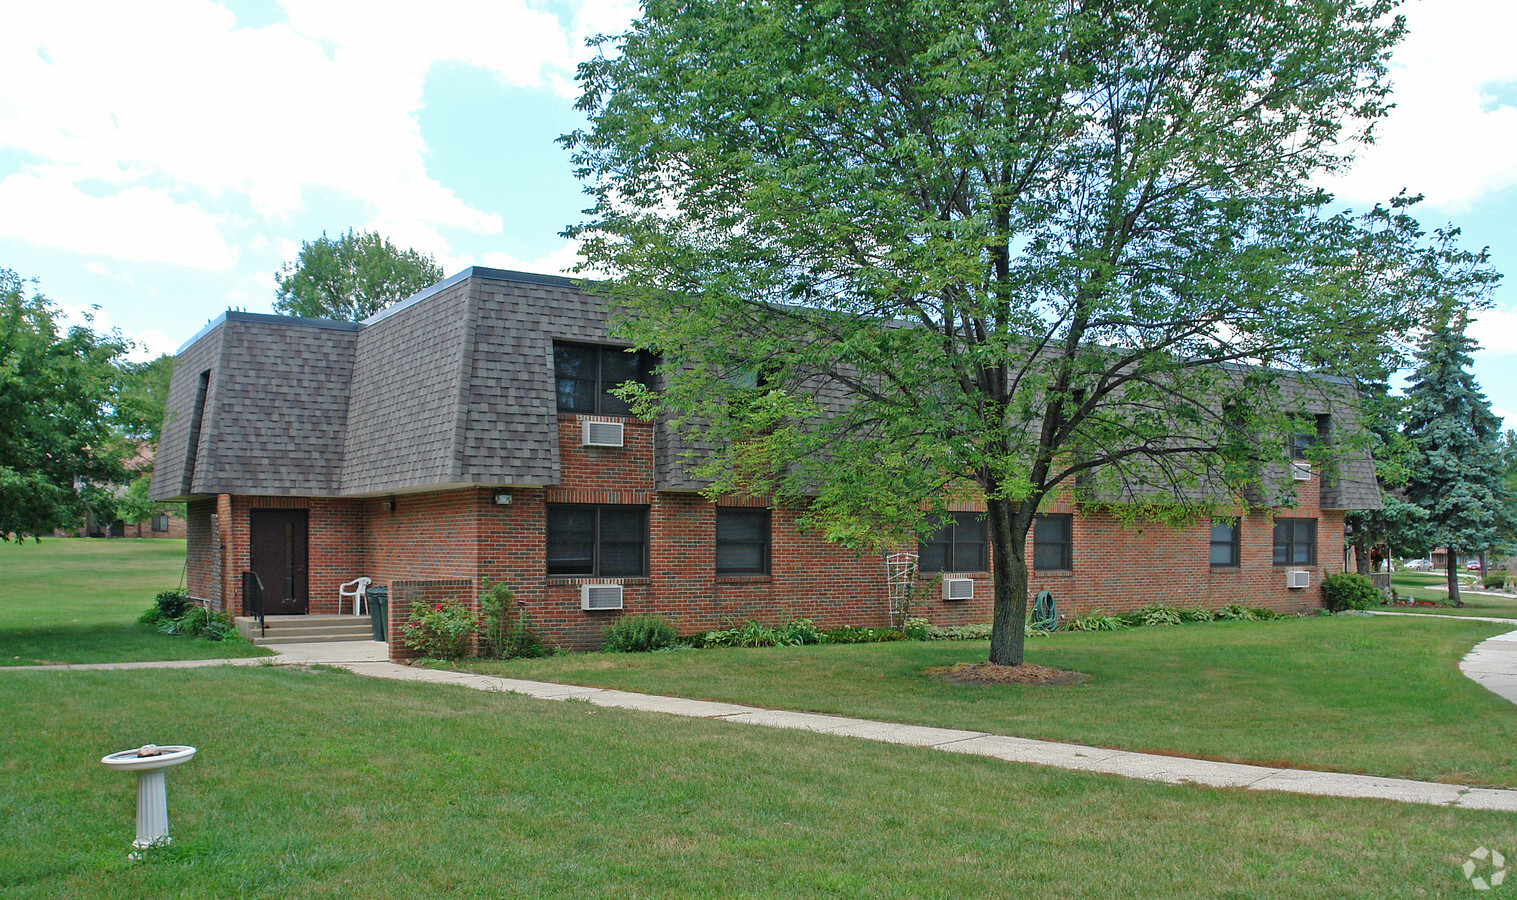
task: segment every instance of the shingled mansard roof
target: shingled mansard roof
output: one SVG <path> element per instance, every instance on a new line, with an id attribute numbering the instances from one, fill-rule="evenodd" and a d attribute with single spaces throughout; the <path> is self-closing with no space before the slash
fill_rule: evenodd
<path id="1" fill-rule="evenodd" d="M 152 491 L 153 499 L 172 500 L 223 493 L 298 496 L 369 496 L 471 485 L 544 486 L 560 484 L 553 348 L 554 340 L 606 343 L 611 309 L 605 298 L 582 291 L 568 278 L 471 267 L 358 324 L 227 311 L 181 348 L 170 388 Z M 1348 460 L 1339 478 L 1324 487 L 1324 508 L 1377 508 L 1380 502 L 1368 456 Z M 693 445 L 660 423 L 656 436 L 655 486 L 662 491 L 700 489 L 681 462 L 681 452 Z M 1346 414 L 1337 403 L 1304 390 L 1302 413 Z"/>

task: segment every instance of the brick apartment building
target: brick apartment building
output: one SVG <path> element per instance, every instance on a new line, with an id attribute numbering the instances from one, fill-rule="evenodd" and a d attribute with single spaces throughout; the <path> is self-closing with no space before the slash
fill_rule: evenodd
<path id="1" fill-rule="evenodd" d="M 186 501 L 189 591 L 216 609 L 242 614 L 241 573 L 259 572 L 269 613 L 336 613 L 339 584 L 362 575 L 391 587 L 391 609 L 403 613 L 410 599 L 448 595 L 473 598 L 484 578 L 509 583 L 539 633 L 554 645 L 592 647 L 619 612 L 664 614 L 687 634 L 753 618 L 772 623 L 808 616 L 822 626 L 887 624 L 890 616 L 885 564 L 879 556 L 860 556 L 795 529 L 796 510 L 741 501 L 711 503 L 680 462 L 683 439 L 661 423 L 634 419 L 607 387 L 650 376 L 651 362 L 608 339 L 608 305 L 567 279 L 474 267 L 358 324 L 227 312 L 180 349 L 152 488 L 154 499 Z M 1157 600 L 1179 605 L 1241 602 L 1297 612 L 1320 604 L 1320 576 L 1341 567 L 1344 510 L 1380 506 L 1370 460 L 1355 457 L 1328 480 L 1304 467 L 1293 509 L 1273 511 L 1240 507 L 1237 519 L 1184 526 L 1128 525 L 1063 504 L 1047 509 L 1030 538 L 1031 589 L 1050 589 L 1067 616 L 1102 608 L 1119 612 Z M 912 611 L 944 625 L 990 621 L 989 561 L 983 524 L 969 504 L 920 548 L 922 579 L 941 572 L 966 599 L 942 599 L 942 590 Z M 1325 398 L 1302 396 L 1302 412 L 1320 417 L 1350 414 Z M 1286 587 L 1290 572 L 1307 572 L 1308 588 Z"/>

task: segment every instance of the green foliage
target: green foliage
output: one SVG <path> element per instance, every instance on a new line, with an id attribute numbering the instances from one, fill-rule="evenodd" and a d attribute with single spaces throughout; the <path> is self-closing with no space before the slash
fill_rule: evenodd
<path id="1" fill-rule="evenodd" d="M 1206 607 L 1198 606 L 1184 608 L 1178 612 L 1182 622 L 1193 623 L 1210 622 L 1216 619 L 1216 613 L 1212 610 Z"/>
<path id="2" fill-rule="evenodd" d="M 1498 570 L 1485 573 L 1482 580 L 1483 587 L 1490 589 L 1499 589 L 1503 587 L 1508 576 L 1506 571 Z"/>
<path id="3" fill-rule="evenodd" d="M 116 382 L 112 418 L 117 430 L 126 438 L 156 446 L 165 420 L 167 395 L 176 360 L 174 356 L 165 354 L 151 361 L 140 363 L 121 361 L 116 366 Z"/>
<path id="4" fill-rule="evenodd" d="M 1486 549 L 1511 536 L 1515 527 L 1514 502 L 1503 479 L 1503 460 L 1498 444 L 1501 420 L 1491 412 L 1489 403 L 1470 372 L 1475 341 L 1465 334 L 1468 312 L 1460 307 L 1445 308 L 1428 332 L 1417 355 L 1418 363 L 1406 392 L 1408 409 L 1405 433 L 1419 454 L 1407 480 L 1406 498 L 1428 512 L 1424 538 L 1428 545 L 1462 550 Z M 1459 582 L 1452 571 L 1448 577 L 1448 598 L 1459 604 Z"/>
<path id="5" fill-rule="evenodd" d="M 334 240 L 324 233 L 318 240 L 304 242 L 297 261 L 286 262 L 275 276 L 278 287 L 274 308 L 276 312 L 302 317 L 360 321 L 444 278 L 444 272 L 431 256 L 412 249 L 401 250 L 376 232 L 355 233 L 351 228 Z"/>
<path id="6" fill-rule="evenodd" d="M 155 605 L 157 613 L 163 618 L 178 618 L 186 612 L 192 603 L 187 592 L 182 589 L 168 589 L 158 593 L 155 598 Z"/>
<path id="7" fill-rule="evenodd" d="M 425 658 L 444 659 L 458 659 L 468 653 L 470 640 L 479 629 L 480 622 L 466 602 L 457 598 L 448 598 L 429 606 L 421 602 L 413 602 L 410 619 L 401 626 L 402 640 L 406 646 Z"/>
<path id="8" fill-rule="evenodd" d="M 822 632 L 816 628 L 813 621 L 807 618 L 793 620 L 774 629 L 775 641 L 778 646 L 796 646 L 817 644 L 823 642 Z"/>
<path id="9" fill-rule="evenodd" d="M 485 578 L 479 598 L 480 607 L 479 626 L 479 652 L 482 657 L 503 659 L 526 658 L 537 658 L 550 653 L 530 626 L 526 608 L 516 605 L 513 592 L 503 583 Z"/>
<path id="10" fill-rule="evenodd" d="M 1369 609 L 1383 605 L 1384 597 L 1368 578 L 1354 573 L 1336 573 L 1326 576 L 1322 581 L 1323 606 L 1330 611 L 1336 612 L 1348 609 Z"/>
<path id="11" fill-rule="evenodd" d="M 612 36 L 579 74 L 589 126 L 563 138 L 597 204 L 569 236 L 581 239 L 588 266 L 618 274 L 606 287 L 629 310 L 624 336 L 664 355 L 660 392 L 638 391 L 640 413 L 660 413 L 713 449 L 697 469 L 712 491 L 805 500 L 804 526 L 848 546 L 898 545 L 931 527 L 957 484 L 978 486 L 1003 527 L 990 529 L 998 565 L 992 662 L 1020 663 L 1026 601 L 1024 540 L 1040 502 L 1078 477 L 1089 498 L 1136 497 L 1142 513 L 1167 521 L 1214 511 L 1201 485 L 1257 489 L 1298 421 L 1298 391 L 1279 389 L 1287 369 L 1355 376 L 1384 372 L 1394 341 L 1422 322 L 1433 297 L 1477 295 L 1491 280 L 1484 258 L 1423 235 L 1404 196 L 1360 216 L 1335 212 L 1318 186 L 1387 106 L 1386 55 L 1404 31 L 1385 0 L 1259 4 L 1242 15 L 1234 4 L 961 0 L 923 4 L 714 3 L 648 3 L 628 34 Z M 1315 462 L 1353 446 L 1345 427 Z M 1241 375 L 1218 364 L 1241 360 L 1264 363 Z M 765 372 L 760 389 L 736 375 Z"/>
<path id="12" fill-rule="evenodd" d="M 1069 630 L 1081 632 L 1092 632 L 1115 631 L 1128 627 L 1126 622 L 1101 610 L 1097 610 L 1086 616 L 1069 621 Z"/>
<path id="13" fill-rule="evenodd" d="M 28 287 L 15 272 L 0 268 L 0 424 L 0 540 L 46 534 L 57 528 L 75 528 L 91 508 L 106 522 L 114 518 L 111 485 L 126 483 L 127 475 L 120 458 L 120 441 L 111 428 L 117 375 L 116 362 L 130 346 L 117 334 L 101 335 L 82 325 L 64 329 L 57 306 L 39 293 L 27 296 Z"/>
<path id="14" fill-rule="evenodd" d="M 1216 620 L 1233 621 L 1253 621 L 1256 617 L 1252 610 L 1238 603 L 1231 603 L 1217 610 L 1215 616 Z"/>
<path id="15" fill-rule="evenodd" d="M 189 601 L 181 591 L 164 591 L 159 594 L 157 606 L 139 617 L 138 623 L 153 625 L 163 635 L 200 636 L 216 642 L 243 640 L 240 633 L 227 614 L 220 612 L 214 612 Z M 169 615 L 175 611 L 178 615 Z"/>
<path id="16" fill-rule="evenodd" d="M 1147 605 L 1138 610 L 1138 624 L 1145 626 L 1168 626 L 1181 624 L 1182 617 L 1179 611 L 1156 602 Z"/>
<path id="17" fill-rule="evenodd" d="M 677 638 L 676 628 L 667 618 L 654 615 L 634 615 L 620 617 L 607 628 L 602 650 L 609 652 L 646 652 L 671 648 L 675 646 Z"/>
<path id="18" fill-rule="evenodd" d="M 919 617 L 905 617 L 900 627 L 901 632 L 910 640 L 925 641 L 934 639 L 932 632 L 933 627 L 927 619 Z"/>

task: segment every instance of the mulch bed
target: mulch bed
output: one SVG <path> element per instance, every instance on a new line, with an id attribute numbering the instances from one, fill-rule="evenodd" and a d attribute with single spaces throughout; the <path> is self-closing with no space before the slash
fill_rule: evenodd
<path id="1" fill-rule="evenodd" d="M 988 663 L 958 663 L 951 666 L 930 668 L 928 674 L 952 683 L 986 685 L 1022 684 L 1041 685 L 1077 685 L 1089 681 L 1090 675 L 1027 663 L 1015 666 L 996 665 Z"/>

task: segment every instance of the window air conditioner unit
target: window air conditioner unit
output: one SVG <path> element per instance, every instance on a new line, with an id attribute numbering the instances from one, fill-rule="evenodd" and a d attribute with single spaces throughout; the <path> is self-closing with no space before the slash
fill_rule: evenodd
<path id="1" fill-rule="evenodd" d="M 1311 463 L 1309 461 L 1295 460 L 1292 463 L 1292 479 L 1299 481 L 1306 481 L 1310 480 L 1312 473 Z"/>
<path id="2" fill-rule="evenodd" d="M 587 584 L 581 586 L 581 609 L 588 611 L 611 610 L 623 610 L 623 589 L 621 585 L 611 584 Z"/>
<path id="3" fill-rule="evenodd" d="M 1310 587 L 1310 570 L 1289 570 L 1286 574 L 1286 585 L 1288 589 L 1302 589 Z"/>
<path id="4" fill-rule="evenodd" d="M 942 599 L 947 600 L 971 600 L 974 596 L 974 580 L 969 578 L 945 578 L 942 582 Z"/>
<path id="5" fill-rule="evenodd" d="M 583 421 L 582 445 L 590 447 L 614 447 L 619 448 L 624 446 L 623 423 L 613 422 Z"/>

